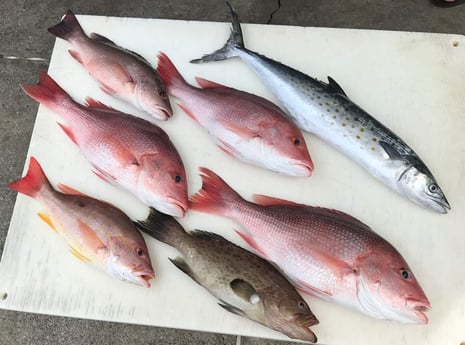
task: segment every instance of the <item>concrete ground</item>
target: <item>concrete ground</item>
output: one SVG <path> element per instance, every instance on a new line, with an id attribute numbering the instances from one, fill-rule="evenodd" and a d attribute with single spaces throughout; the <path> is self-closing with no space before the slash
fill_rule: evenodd
<path id="1" fill-rule="evenodd" d="M 24 95 L 17 85 L 27 82 L 36 82 L 38 70 L 47 69 L 55 38 L 44 29 L 57 22 L 69 7 L 79 14 L 216 21 L 229 21 L 224 1 L 214 0 L 171 0 L 167 1 L 149 0 L 116 1 L 112 0 L 90 1 L 79 0 L 71 1 L 46 0 L 42 1 L 18 0 L 1 0 L 0 5 L 1 18 L 0 23 L 0 141 L 1 145 L 0 166 L 0 254 L 3 248 L 15 200 L 16 194 L 6 188 L 6 183 L 21 176 L 38 106 L 36 102 Z M 292 25 L 435 32 L 465 34 L 465 5 L 448 9 L 435 8 L 428 0 L 408 0 L 398 1 L 376 0 L 315 0 L 311 1 L 299 0 L 231 0 L 244 22 Z M 142 326 L 37 315 L 0 310 L 0 344 L 159 344 L 239 344 L 255 345 L 281 343 L 265 340 Z M 28 58 L 39 58 L 44 60 L 33 61 Z M 18 57 L 11 59 L 4 57 Z"/>

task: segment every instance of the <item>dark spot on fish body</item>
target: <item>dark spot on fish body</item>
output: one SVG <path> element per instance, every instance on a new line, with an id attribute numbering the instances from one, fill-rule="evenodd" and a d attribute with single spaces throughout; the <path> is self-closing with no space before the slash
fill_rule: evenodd
<path id="1" fill-rule="evenodd" d="M 347 126 L 346 123 L 342 123 L 342 126 L 345 127 Z"/>
<path id="2" fill-rule="evenodd" d="M 82 208 L 83 207 L 87 206 L 86 205 L 84 201 L 82 200 L 78 200 L 77 205 Z"/>
<path id="3" fill-rule="evenodd" d="M 360 129 L 361 132 L 364 132 L 365 130 L 362 126 Z"/>
<path id="4" fill-rule="evenodd" d="M 337 118 L 336 115 L 333 115 L 333 119 L 336 119 Z"/>
<path id="5" fill-rule="evenodd" d="M 362 138 L 358 135 L 355 137 L 360 140 Z"/>
<path id="6" fill-rule="evenodd" d="M 377 138 L 372 138 L 373 143 L 374 142 L 377 142 Z"/>

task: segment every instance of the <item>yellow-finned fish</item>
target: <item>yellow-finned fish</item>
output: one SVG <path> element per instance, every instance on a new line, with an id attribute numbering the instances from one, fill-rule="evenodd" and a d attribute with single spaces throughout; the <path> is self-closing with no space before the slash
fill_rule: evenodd
<path id="1" fill-rule="evenodd" d="M 31 197 L 40 202 L 46 209 L 47 214 L 39 213 L 39 217 L 47 223 L 54 231 L 63 236 L 69 245 L 71 253 L 82 261 L 91 263 L 107 272 L 113 277 L 131 282 L 141 286 L 150 287 L 149 281 L 155 276 L 145 242 L 141 235 L 127 215 L 117 208 L 105 202 L 97 200 L 81 193 L 65 185 L 57 185 L 63 192 L 56 191 L 50 184 L 41 167 L 35 158 L 31 157 L 28 171 L 25 177 L 10 183 L 9 187 L 13 190 Z"/>

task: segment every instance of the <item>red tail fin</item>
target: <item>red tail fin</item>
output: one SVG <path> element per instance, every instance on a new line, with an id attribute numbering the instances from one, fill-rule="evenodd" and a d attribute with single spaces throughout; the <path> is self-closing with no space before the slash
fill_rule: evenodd
<path id="1" fill-rule="evenodd" d="M 65 100 L 71 97 L 44 71 L 39 71 L 39 77 L 40 75 L 39 82 L 35 85 L 20 85 L 24 92 L 37 101 L 52 109 L 61 104 Z"/>
<path id="2" fill-rule="evenodd" d="M 65 40 L 68 40 L 74 36 L 80 36 L 85 35 L 84 31 L 83 31 L 81 26 L 77 20 L 77 19 L 71 10 L 68 10 L 64 17 L 62 18 L 61 22 L 56 25 L 52 27 L 48 28 L 48 31 L 54 35 Z"/>
<path id="3" fill-rule="evenodd" d="M 229 216 L 234 205 L 243 201 L 242 197 L 229 186 L 228 184 L 212 171 L 206 168 L 202 167 L 198 169 L 201 171 L 202 187 L 197 193 L 190 198 L 189 208 L 197 211 L 225 216 Z"/>
<path id="4" fill-rule="evenodd" d="M 22 178 L 8 184 L 9 188 L 20 193 L 25 194 L 34 198 L 40 190 L 44 187 L 48 188 L 52 188 L 40 165 L 37 160 L 33 157 L 31 157 L 29 166 L 27 174 Z"/>
<path id="5" fill-rule="evenodd" d="M 158 54 L 158 64 L 157 71 L 164 83 L 168 93 L 174 95 L 175 89 L 183 86 L 188 84 L 186 82 L 175 66 L 169 58 L 165 53 L 162 52 Z"/>

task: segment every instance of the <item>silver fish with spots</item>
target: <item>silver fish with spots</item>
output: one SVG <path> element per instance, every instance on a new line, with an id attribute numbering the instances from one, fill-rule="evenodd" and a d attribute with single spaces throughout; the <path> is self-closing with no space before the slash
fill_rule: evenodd
<path id="1" fill-rule="evenodd" d="M 238 57 L 250 66 L 281 101 L 291 117 L 300 128 L 316 135 L 355 161 L 388 186 L 400 194 L 418 204 L 440 213 L 448 213 L 450 206 L 443 192 L 430 171 L 415 152 L 397 135 L 350 100 L 341 87 L 332 78 L 328 77 L 328 83 L 321 82 L 292 68 L 245 48 L 238 16 L 230 4 L 232 20 L 232 32 L 226 44 L 220 49 L 199 59 L 190 61 L 194 63 L 217 61 Z"/>
<path id="2" fill-rule="evenodd" d="M 152 209 L 147 220 L 135 223 L 140 229 L 156 239 L 177 249 L 183 256 L 169 260 L 177 267 L 217 298 L 221 307 L 230 312 L 257 322 L 282 333 L 292 338 L 315 343 L 318 339 L 309 327 L 319 323 L 307 304 L 283 275 L 272 265 L 265 260 L 215 234 L 198 230 L 188 233 L 183 228 L 174 218 Z"/>

